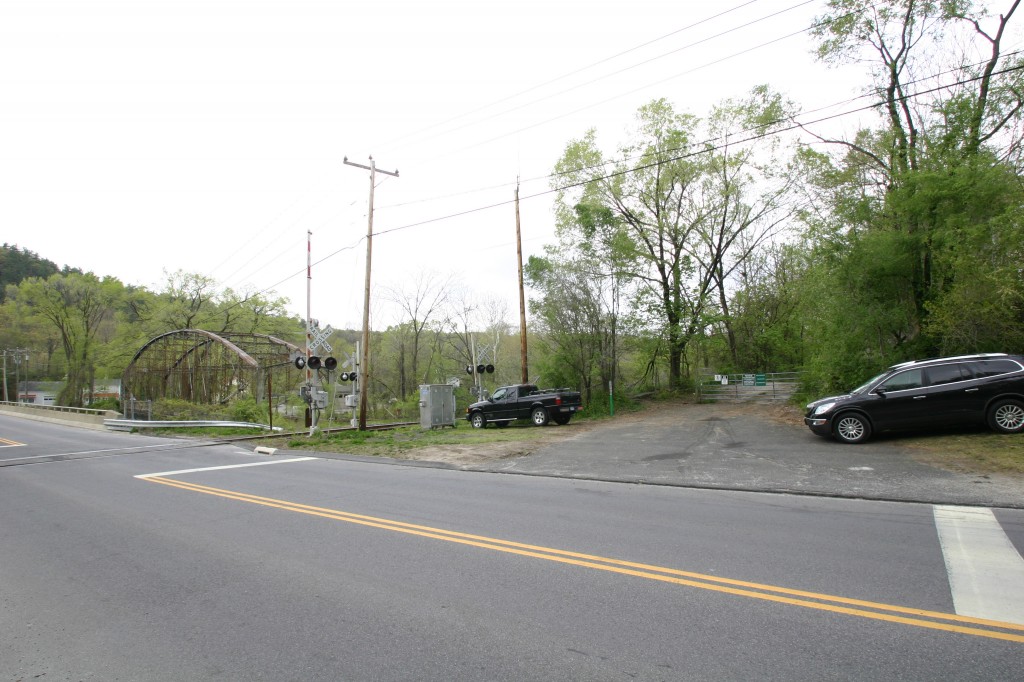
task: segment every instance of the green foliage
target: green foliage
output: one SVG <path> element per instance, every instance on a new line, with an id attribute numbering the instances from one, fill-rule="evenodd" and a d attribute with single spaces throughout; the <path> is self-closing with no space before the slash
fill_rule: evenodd
<path id="1" fill-rule="evenodd" d="M 113 317 L 123 291 L 123 285 L 114 278 L 99 279 L 91 273 L 83 274 L 53 274 L 48 279 L 28 278 L 13 291 L 16 305 L 20 304 L 27 315 L 45 321 L 57 332 L 66 363 L 66 382 L 56 402 L 61 405 L 81 406 L 84 391 L 94 381 L 100 341 L 111 327 Z"/>
<path id="2" fill-rule="evenodd" d="M 121 411 L 120 401 L 115 398 L 102 398 L 104 399 L 93 400 L 87 407 L 91 409 L 108 410 L 119 412 Z"/>
<path id="3" fill-rule="evenodd" d="M 29 250 L 20 248 L 16 245 L 4 243 L 0 250 L 0 304 L 5 300 L 5 291 L 8 285 L 16 285 L 29 278 L 38 278 L 45 279 L 52 275 L 61 272 L 56 264 Z"/>
<path id="4" fill-rule="evenodd" d="M 268 413 L 266 403 L 258 404 L 254 398 L 247 397 L 233 401 L 230 407 L 231 420 L 238 421 L 256 423 L 265 423 L 268 418 Z"/>
<path id="5" fill-rule="evenodd" d="M 200 405 L 186 400 L 171 398 L 165 398 L 153 401 L 152 417 L 153 421 L 188 421 L 211 420 L 224 416 L 226 412 L 222 406 Z"/>

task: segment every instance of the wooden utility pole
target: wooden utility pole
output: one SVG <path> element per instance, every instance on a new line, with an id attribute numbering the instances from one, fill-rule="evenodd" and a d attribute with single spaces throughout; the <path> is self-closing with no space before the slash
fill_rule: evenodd
<path id="1" fill-rule="evenodd" d="M 307 229 L 307 293 L 306 330 L 305 359 L 307 410 L 310 431 L 309 435 L 313 436 L 317 427 L 317 422 L 312 377 L 312 371 L 309 365 L 311 354 L 312 331 L 311 308 L 311 238 L 312 232 Z"/>
<path id="2" fill-rule="evenodd" d="M 521 238 L 519 199 L 519 187 L 518 182 L 515 191 L 515 208 L 518 266 L 520 312 L 521 358 L 521 383 L 529 384 L 526 316 Z"/>
<path id="3" fill-rule="evenodd" d="M 370 180 L 365 281 L 362 339 L 360 365 L 357 372 L 357 377 L 359 388 L 359 409 L 358 426 L 359 430 L 366 430 L 367 394 L 369 371 L 369 319 L 371 276 L 371 266 L 374 200 L 375 176 L 378 171 L 372 156 L 370 156 L 370 166 L 349 162 L 345 156 L 342 163 L 370 171 Z M 393 172 L 385 171 L 380 172 L 397 178 L 399 174 L 397 170 Z"/>

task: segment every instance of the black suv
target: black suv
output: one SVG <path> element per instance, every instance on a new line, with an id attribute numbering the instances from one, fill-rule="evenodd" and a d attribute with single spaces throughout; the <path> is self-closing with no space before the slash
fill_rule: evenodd
<path id="1" fill-rule="evenodd" d="M 868 439 L 873 432 L 988 423 L 989 428 L 1002 433 L 1019 433 L 1024 431 L 1024 355 L 982 354 L 907 362 L 893 366 L 845 395 L 824 398 L 808 404 L 804 421 L 814 433 L 848 443 L 859 443 Z"/>

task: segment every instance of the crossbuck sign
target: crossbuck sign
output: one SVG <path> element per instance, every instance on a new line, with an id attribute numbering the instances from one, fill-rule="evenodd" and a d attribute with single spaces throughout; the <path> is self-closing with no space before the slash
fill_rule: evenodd
<path id="1" fill-rule="evenodd" d="M 310 340 L 310 348 L 315 349 L 321 347 L 328 353 L 332 352 L 332 347 L 326 340 L 333 331 L 334 331 L 329 324 L 324 329 L 315 331 Z"/>

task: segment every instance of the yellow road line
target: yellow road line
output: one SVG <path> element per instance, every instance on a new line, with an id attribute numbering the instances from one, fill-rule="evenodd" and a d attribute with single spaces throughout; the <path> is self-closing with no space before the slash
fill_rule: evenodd
<path id="1" fill-rule="evenodd" d="M 23 446 L 26 444 L 15 441 L 9 440 L 4 438 L 0 438 L 0 447 L 11 446 Z"/>
<path id="2" fill-rule="evenodd" d="M 146 476 L 145 480 L 190 491 L 397 532 L 572 565 L 778 603 L 950 632 L 1024 643 L 1024 632 L 1024 625 L 990 620 L 855 599 L 738 580 L 510 541 L 447 530 L 297 503 L 185 482 L 158 476 Z"/>

